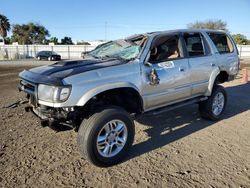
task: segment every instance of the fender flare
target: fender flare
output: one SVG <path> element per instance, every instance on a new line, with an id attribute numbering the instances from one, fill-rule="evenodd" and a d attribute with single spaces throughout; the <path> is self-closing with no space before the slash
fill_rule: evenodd
<path id="1" fill-rule="evenodd" d="M 78 101 L 76 105 L 77 106 L 84 106 L 90 99 L 99 94 L 106 91 L 114 89 L 123 88 L 130 88 L 135 90 L 141 96 L 139 90 L 134 84 L 127 82 L 121 82 L 117 83 L 111 83 L 103 85 L 93 88 L 84 94 Z M 141 103 L 142 101 L 143 103 L 142 99 L 141 97 Z"/>
<path id="2" fill-rule="evenodd" d="M 217 77 L 220 73 L 220 70 L 218 66 L 215 70 L 212 71 L 214 72 L 212 72 L 210 77 L 209 80 L 208 88 L 205 94 L 205 96 L 211 96 L 213 87 L 214 85 L 214 83 Z"/>

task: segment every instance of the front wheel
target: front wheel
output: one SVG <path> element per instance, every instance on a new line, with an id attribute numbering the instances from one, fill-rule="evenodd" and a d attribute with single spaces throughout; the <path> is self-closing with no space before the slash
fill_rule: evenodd
<path id="1" fill-rule="evenodd" d="M 215 121 L 220 119 L 225 109 L 227 102 L 227 95 L 225 90 L 224 87 L 217 85 L 213 87 L 212 95 L 207 99 L 209 100 L 204 101 L 199 104 L 199 110 L 201 117 L 205 118 L 206 119 Z"/>
<path id="2" fill-rule="evenodd" d="M 88 161 L 97 166 L 105 167 L 114 165 L 120 162 L 131 146 L 133 142 L 135 133 L 134 127 L 134 123 L 129 114 L 124 110 L 120 108 L 116 107 L 108 107 L 95 112 L 95 113 L 87 119 L 83 120 L 78 132 L 78 136 L 77 140 L 80 152 L 83 158 L 87 159 Z"/>

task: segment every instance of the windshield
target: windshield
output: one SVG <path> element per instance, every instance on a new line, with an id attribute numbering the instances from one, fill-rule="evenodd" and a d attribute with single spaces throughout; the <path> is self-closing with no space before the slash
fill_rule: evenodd
<path id="1" fill-rule="evenodd" d="M 126 40 L 121 40 L 111 41 L 106 43 L 99 46 L 94 50 L 88 53 L 87 52 L 87 56 L 91 56 L 95 58 L 105 59 L 106 58 L 114 58 L 126 60 L 131 60 L 137 58 L 142 48 L 145 43 L 146 39 L 145 37 L 141 37 L 141 38 Z"/>

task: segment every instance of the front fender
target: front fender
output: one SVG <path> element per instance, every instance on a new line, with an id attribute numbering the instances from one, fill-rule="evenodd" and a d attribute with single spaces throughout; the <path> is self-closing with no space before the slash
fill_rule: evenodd
<path id="1" fill-rule="evenodd" d="M 82 106 L 86 104 L 90 99 L 99 94 L 105 91 L 112 90 L 110 89 L 125 88 L 131 88 L 135 89 L 138 93 L 140 93 L 138 88 L 133 84 L 128 82 L 120 82 L 118 83 L 111 83 L 104 85 L 99 86 L 92 89 L 85 93 L 78 101 L 76 106 Z"/>
<path id="2" fill-rule="evenodd" d="M 211 96 L 212 92 L 212 91 L 216 77 L 220 74 L 220 70 L 217 66 L 216 70 L 215 68 L 211 74 L 209 81 L 208 88 L 205 94 L 205 96 Z"/>

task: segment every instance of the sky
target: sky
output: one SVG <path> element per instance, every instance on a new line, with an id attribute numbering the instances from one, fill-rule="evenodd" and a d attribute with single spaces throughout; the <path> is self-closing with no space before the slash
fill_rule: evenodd
<path id="1" fill-rule="evenodd" d="M 192 23 L 198 21 L 205 21 L 209 19 L 220 19 L 226 22 L 229 30 L 232 34 L 239 33 L 243 34 L 250 39 L 250 0 L 176 0 L 172 1 L 162 0 L 75 0 L 0 0 L 0 14 L 4 14 L 9 20 L 11 24 L 24 24 L 29 22 L 33 22 L 41 24 L 49 30 L 51 37 L 56 37 L 60 39 L 66 36 L 72 37 L 73 41 L 86 40 L 111 40 L 128 36 L 133 34 L 154 31 L 186 28 L 188 23 Z"/>

